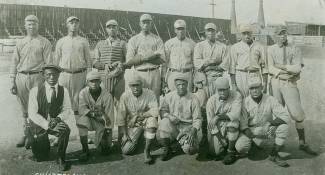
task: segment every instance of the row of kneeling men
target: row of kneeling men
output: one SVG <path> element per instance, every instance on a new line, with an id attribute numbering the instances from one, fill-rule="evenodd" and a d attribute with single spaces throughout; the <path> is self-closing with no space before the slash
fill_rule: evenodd
<path id="1" fill-rule="evenodd" d="M 239 91 L 231 90 L 228 79 L 222 77 L 217 79 L 215 83 L 217 92 L 209 98 L 206 107 L 207 124 L 206 128 L 202 127 L 202 116 L 200 103 L 197 97 L 188 90 L 188 78 L 181 74 L 175 76 L 174 82 L 176 89 L 167 94 L 161 101 L 159 106 L 158 101 L 153 91 L 143 87 L 143 82 L 137 74 L 133 74 L 128 83 L 129 89 L 122 94 L 117 108 L 116 123 L 119 129 L 118 140 L 122 153 L 127 155 L 133 153 L 138 145 L 141 135 L 145 136 L 144 162 L 150 164 L 153 160 L 150 153 L 153 141 L 156 137 L 162 148 L 161 160 L 168 160 L 172 157 L 171 144 L 176 142 L 186 154 L 194 154 L 198 152 L 201 135 L 201 130 L 207 129 L 207 135 L 209 155 L 218 159 L 222 158 L 224 164 L 231 164 L 235 162 L 239 154 L 247 154 L 253 144 L 258 147 L 267 139 L 274 139 L 274 144 L 269 158 L 276 164 L 285 167 L 289 165 L 277 154 L 283 146 L 288 134 L 288 128 L 289 114 L 281 104 L 273 97 L 263 93 L 262 83 L 259 77 L 254 77 L 249 80 L 249 86 L 250 96 L 243 99 Z M 55 65 L 44 65 L 43 72 L 45 83 L 31 89 L 29 100 L 29 111 L 30 125 L 28 130 L 34 156 L 39 160 L 46 159 L 49 153 L 50 145 L 48 138 L 48 134 L 58 137 L 58 154 L 64 170 L 68 169 L 68 165 L 65 159 L 66 149 L 68 145 L 70 130 L 68 125 L 64 122 L 67 117 L 73 116 L 70 99 L 67 89 L 57 83 L 61 69 Z M 79 130 L 82 152 L 79 159 L 85 161 L 89 159 L 90 154 L 88 146 L 88 131 L 96 130 L 95 139 L 95 146 L 104 154 L 108 154 L 112 144 L 112 129 L 114 125 L 114 108 L 113 97 L 108 91 L 101 87 L 101 74 L 96 71 L 92 71 L 87 74 L 87 86 L 79 93 L 79 117 L 77 117 L 77 126 Z"/>

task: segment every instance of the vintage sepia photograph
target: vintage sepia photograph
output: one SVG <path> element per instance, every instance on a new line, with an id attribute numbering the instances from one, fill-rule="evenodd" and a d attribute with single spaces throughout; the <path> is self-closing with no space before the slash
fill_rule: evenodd
<path id="1" fill-rule="evenodd" d="M 0 175 L 217 175 L 325 175 L 325 94 L 325 25 L 325 0 L 90 0 L 0 0 Z"/>

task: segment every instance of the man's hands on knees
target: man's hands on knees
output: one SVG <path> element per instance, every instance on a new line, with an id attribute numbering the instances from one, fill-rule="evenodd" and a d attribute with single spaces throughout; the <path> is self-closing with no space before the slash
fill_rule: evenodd
<path id="1" fill-rule="evenodd" d="M 57 117 L 52 117 L 54 118 L 50 118 L 50 123 L 49 121 L 48 127 L 51 129 L 55 128 L 57 125 L 61 120 L 61 118 Z"/>
<path id="2" fill-rule="evenodd" d="M 211 119 L 207 126 L 207 129 L 210 131 L 212 131 L 215 126 L 217 125 L 218 119 L 217 117 L 213 117 L 215 118 Z"/>

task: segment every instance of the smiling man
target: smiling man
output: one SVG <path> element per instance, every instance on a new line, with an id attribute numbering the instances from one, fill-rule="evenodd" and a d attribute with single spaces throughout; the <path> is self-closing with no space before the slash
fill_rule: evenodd
<path id="1" fill-rule="evenodd" d="M 41 73 L 43 64 L 52 62 L 52 46 L 49 40 L 39 35 L 38 31 L 39 27 L 39 21 L 37 17 L 33 15 L 28 15 L 25 19 L 25 28 L 28 35 L 21 40 L 18 40 L 13 53 L 12 62 L 10 68 L 10 75 L 12 82 L 11 94 L 16 95 L 21 106 L 23 119 L 24 120 L 23 125 L 25 131 L 25 127 L 28 115 L 28 102 L 29 92 L 31 89 L 44 81 Z M 24 135 L 19 141 L 16 146 L 21 147 L 25 146 L 26 136 Z"/>
<path id="2" fill-rule="evenodd" d="M 60 170 L 65 171 L 69 169 L 69 165 L 66 161 L 66 151 L 68 144 L 70 132 L 70 127 L 64 122 L 73 115 L 68 90 L 64 87 L 58 84 L 59 74 L 60 76 L 61 69 L 55 65 L 49 64 L 43 66 L 43 75 L 45 79 L 45 83 L 39 85 L 33 88 L 30 93 L 29 100 L 28 112 L 30 120 L 30 125 L 28 133 L 28 139 L 30 140 L 33 154 L 37 161 L 41 161 L 49 159 L 50 148 L 50 144 L 48 134 L 53 135 L 58 138 L 58 144 L 57 149 L 58 161 L 60 168 Z"/>

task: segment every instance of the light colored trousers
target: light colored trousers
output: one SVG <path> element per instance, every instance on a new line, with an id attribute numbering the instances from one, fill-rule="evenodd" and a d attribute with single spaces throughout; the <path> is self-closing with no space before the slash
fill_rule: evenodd
<path id="1" fill-rule="evenodd" d="M 21 106 L 22 112 L 27 114 L 28 112 L 28 105 L 29 93 L 32 88 L 44 82 L 44 77 L 43 79 L 42 73 L 28 75 L 26 74 L 18 73 L 16 77 L 17 93 L 18 100 Z"/>
<path id="2" fill-rule="evenodd" d="M 71 73 L 61 72 L 59 79 L 59 84 L 67 88 L 71 100 L 72 110 L 74 111 L 78 111 L 79 98 L 79 94 L 81 90 L 85 87 L 86 83 L 86 76 L 87 72 L 85 70 L 84 72 L 71 74 L 73 73 Z"/>
<path id="3" fill-rule="evenodd" d="M 179 123 L 176 125 L 171 122 L 169 118 L 163 118 L 159 123 L 159 125 L 157 135 L 157 139 L 162 139 L 166 138 L 171 139 L 171 141 L 175 140 L 176 139 L 181 146 L 182 150 L 187 154 L 194 154 L 198 151 L 199 147 L 199 140 L 197 135 L 194 139 L 194 143 L 192 144 L 188 143 L 188 139 L 186 136 L 190 131 L 192 127 L 192 124 L 184 123 Z"/>
<path id="4" fill-rule="evenodd" d="M 285 142 L 288 136 L 289 128 L 290 127 L 286 124 L 282 124 L 277 127 L 273 126 L 268 126 L 252 127 L 250 128 L 253 134 L 258 136 L 258 137 L 251 139 L 246 136 L 247 135 L 241 134 L 239 137 L 236 143 L 236 150 L 240 153 L 246 153 L 250 150 L 252 141 L 257 145 L 262 147 L 264 143 L 269 139 L 274 139 L 275 143 L 276 144 L 282 146 Z"/>
<path id="5" fill-rule="evenodd" d="M 286 105 L 289 113 L 292 119 L 299 122 L 304 121 L 305 117 L 305 114 L 302 108 L 299 90 L 297 86 L 296 82 L 293 82 L 281 80 L 273 78 L 272 77 L 271 82 L 272 92 L 274 97 L 278 99 L 278 100 L 283 106 Z"/>
<path id="6" fill-rule="evenodd" d="M 252 77 L 257 77 L 261 78 L 261 74 L 260 76 L 259 72 L 250 72 L 236 71 L 235 77 L 237 86 L 239 90 L 242 95 L 243 99 L 244 98 L 248 96 L 249 96 L 249 90 L 248 83 Z"/>
<path id="7" fill-rule="evenodd" d="M 144 137 L 147 139 L 154 139 L 155 135 L 156 134 L 147 131 L 144 129 L 153 128 L 157 128 L 158 126 L 158 122 L 156 117 L 148 117 L 144 123 L 144 126 L 138 127 L 128 128 L 128 133 L 130 137 L 131 141 L 124 142 L 126 138 L 123 137 L 122 139 L 122 143 L 125 142 L 125 144 L 120 146 L 122 146 L 122 153 L 126 155 L 131 154 L 135 151 L 136 147 L 137 146 L 140 139 L 140 137 L 144 132 Z"/>

